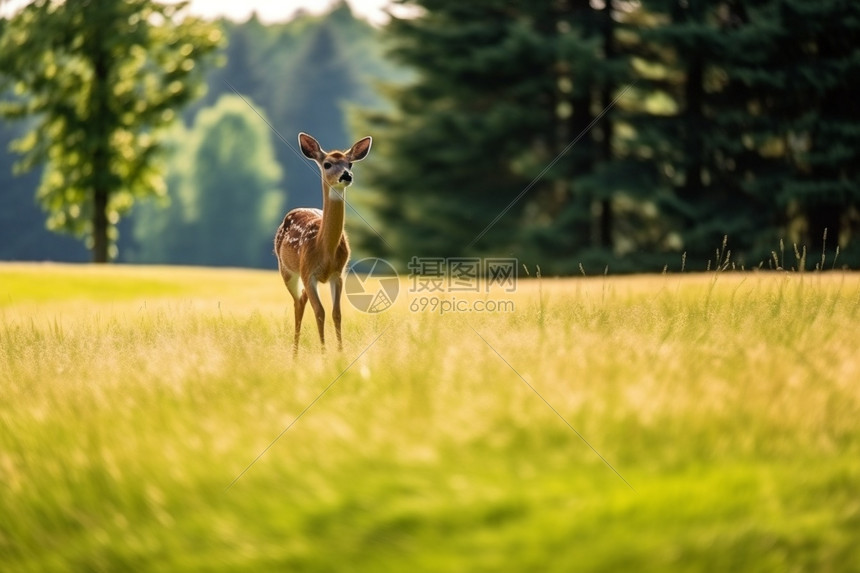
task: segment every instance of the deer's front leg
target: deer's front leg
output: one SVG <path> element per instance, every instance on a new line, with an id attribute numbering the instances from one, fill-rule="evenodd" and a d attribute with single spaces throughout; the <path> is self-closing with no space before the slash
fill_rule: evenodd
<path id="1" fill-rule="evenodd" d="M 342 275 L 332 279 L 331 288 L 333 305 L 332 316 L 335 328 L 338 347 L 338 350 L 342 350 L 341 319 L 341 296 L 343 288 L 343 279 Z"/>
<path id="2" fill-rule="evenodd" d="M 325 344 L 324 340 L 325 320 L 325 311 L 318 293 L 318 282 L 315 277 L 310 277 L 305 283 L 307 286 L 306 290 L 307 296 L 315 315 L 321 343 L 324 349 Z"/>
<path id="3" fill-rule="evenodd" d="M 306 304 L 308 300 L 307 291 L 303 291 L 300 296 L 294 300 L 295 331 L 293 350 L 294 355 L 298 354 L 301 326 L 302 320 Z"/>

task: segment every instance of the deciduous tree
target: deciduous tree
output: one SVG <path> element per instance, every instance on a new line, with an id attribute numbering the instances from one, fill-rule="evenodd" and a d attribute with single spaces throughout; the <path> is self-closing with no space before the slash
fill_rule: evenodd
<path id="1" fill-rule="evenodd" d="M 37 197 L 48 214 L 48 227 L 88 238 L 95 263 L 110 260 L 116 224 L 137 197 L 163 194 L 165 189 L 158 163 L 159 129 L 174 120 L 176 109 L 196 95 L 204 57 L 216 47 L 222 34 L 217 27 L 185 14 L 185 3 L 167 5 L 151 0 L 91 1 L 34 0 L 4 24 L 0 38 L 0 93 L 11 85 L 21 98 L 4 101 L 0 112 L 7 117 L 36 116 L 35 128 L 15 143 L 14 149 L 24 155 L 17 166 L 24 171 L 44 163 L 46 167 Z"/>

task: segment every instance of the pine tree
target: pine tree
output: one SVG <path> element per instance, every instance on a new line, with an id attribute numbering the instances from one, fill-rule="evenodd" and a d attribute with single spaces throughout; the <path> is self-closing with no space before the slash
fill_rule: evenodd
<path id="1" fill-rule="evenodd" d="M 856 165 L 858 146 L 856 109 L 850 102 L 857 93 L 858 48 L 850 40 L 857 37 L 857 9 L 849 3 L 834 1 L 815 4 L 792 0 L 689 0 L 682 2 L 651 0 L 644 5 L 662 16 L 661 24 L 640 32 L 645 42 L 636 48 L 645 52 L 650 66 L 665 69 L 664 75 L 641 81 L 650 90 L 663 90 L 678 109 L 667 114 L 642 113 L 632 120 L 640 144 L 651 150 L 664 177 L 652 190 L 670 227 L 676 228 L 688 260 L 708 260 L 727 234 L 737 262 L 753 265 L 764 260 L 779 237 L 788 237 L 821 253 L 824 229 L 828 227 L 831 247 L 839 239 L 844 247 L 851 236 L 851 216 L 857 212 L 858 199 Z"/>
<path id="2" fill-rule="evenodd" d="M 775 0 L 766 16 L 776 19 L 781 26 L 772 34 L 774 55 L 784 65 L 776 66 L 775 80 L 783 87 L 782 101 L 788 100 L 792 116 L 780 133 L 786 162 L 791 166 L 791 175 L 776 189 L 778 202 L 790 211 L 796 210 L 804 224 L 799 239 L 815 253 L 821 253 L 825 247 L 825 232 L 830 246 L 840 244 L 843 248 L 854 245 L 847 253 L 855 261 L 860 260 L 860 239 L 857 235 L 860 204 L 860 109 L 857 104 L 860 99 L 860 9 L 859 3 L 834 0 L 807 2 L 800 0 Z"/>
<path id="3" fill-rule="evenodd" d="M 578 0 L 556 4 L 548 19 L 557 32 L 556 36 L 546 35 L 555 44 L 558 55 L 557 70 L 558 147 L 556 153 L 560 158 L 558 170 L 554 173 L 556 204 L 548 210 L 549 224 L 535 229 L 535 245 L 544 256 L 550 256 L 553 263 L 544 268 L 566 273 L 576 272 L 581 260 L 599 259 L 604 261 L 616 253 L 619 221 L 624 224 L 615 207 L 619 197 L 635 195 L 637 181 L 632 178 L 619 144 L 616 128 L 619 114 L 627 104 L 619 97 L 629 90 L 632 79 L 628 56 L 619 50 L 619 34 L 627 25 L 628 11 L 618 9 L 619 2 L 608 0 L 601 5 L 587 1 Z M 523 224 L 528 233 L 530 221 L 524 219 Z"/>
<path id="4" fill-rule="evenodd" d="M 666 227 L 674 232 L 676 248 L 687 252 L 690 261 L 705 261 L 726 234 L 735 235 L 728 227 L 725 217 L 737 214 L 719 207 L 723 196 L 730 196 L 732 191 L 711 187 L 713 174 L 710 115 L 711 93 L 705 88 L 716 55 L 720 50 L 720 35 L 709 19 L 720 0 L 690 0 L 686 2 L 671 0 L 653 0 L 644 2 L 645 9 L 655 14 L 650 23 L 637 31 L 641 41 L 630 49 L 640 63 L 640 76 L 636 87 L 644 102 L 640 109 L 628 119 L 636 134 L 633 146 L 639 148 L 642 157 L 656 166 L 658 176 L 644 179 L 651 187 L 644 193 L 654 199 L 666 221 Z M 667 246 L 674 242 L 669 237 Z"/>
<path id="5" fill-rule="evenodd" d="M 484 1 L 470 3 L 434 0 L 414 3 L 426 9 L 424 17 L 395 20 L 389 25 L 395 61 L 415 71 L 415 80 L 407 86 L 391 89 L 395 112 L 367 115 L 371 132 L 380 135 L 374 162 L 369 162 L 370 184 L 382 193 L 367 204 L 378 217 L 382 239 L 367 230 L 358 239 L 370 252 L 385 252 L 403 263 L 413 256 L 446 256 L 468 254 L 515 254 L 551 269 L 564 267 L 576 248 L 589 244 L 592 203 L 601 198 L 575 185 L 577 177 L 589 171 L 601 158 L 593 135 L 604 132 L 611 138 L 607 125 L 595 132 L 585 133 L 601 95 L 595 84 L 611 93 L 614 77 L 599 65 L 603 58 L 605 23 L 587 1 L 547 3 Z M 573 147 L 568 146 L 579 133 L 586 134 Z"/>

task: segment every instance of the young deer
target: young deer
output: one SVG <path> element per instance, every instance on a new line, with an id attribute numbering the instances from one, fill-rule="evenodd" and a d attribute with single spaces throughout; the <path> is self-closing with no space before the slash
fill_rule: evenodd
<path id="1" fill-rule="evenodd" d="M 294 353 L 298 352 L 301 324 L 306 304 L 309 300 L 315 315 L 321 343 L 324 349 L 325 312 L 318 291 L 318 284 L 330 281 L 333 305 L 332 314 L 339 349 L 342 349 L 340 300 L 343 286 L 343 273 L 350 251 L 344 228 L 345 205 L 344 201 L 346 189 L 353 181 L 352 164 L 365 158 L 371 147 L 372 137 L 363 137 L 347 151 L 324 151 L 313 137 L 301 132 L 298 137 L 301 150 L 305 157 L 316 162 L 322 173 L 323 209 L 296 208 L 287 214 L 275 235 L 275 251 L 281 276 L 294 301 L 295 323 Z"/>

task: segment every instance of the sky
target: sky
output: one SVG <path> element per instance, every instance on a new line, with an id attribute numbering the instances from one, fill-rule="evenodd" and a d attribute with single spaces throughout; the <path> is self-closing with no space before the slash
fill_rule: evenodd
<path id="1" fill-rule="evenodd" d="M 253 11 L 256 11 L 260 20 L 266 23 L 282 22 L 289 19 L 297 10 L 305 10 L 312 13 L 321 13 L 327 11 L 336 0 L 190 0 L 189 11 L 206 18 L 215 18 L 223 16 L 238 21 L 246 21 Z M 389 0 L 346 0 L 356 15 L 376 24 L 383 24 L 387 19 L 381 8 L 389 4 Z M 27 0 L 0 0 L 0 15 L 8 15 L 29 2 Z M 163 0 L 167 2 L 172 2 L 177 0 Z"/>

